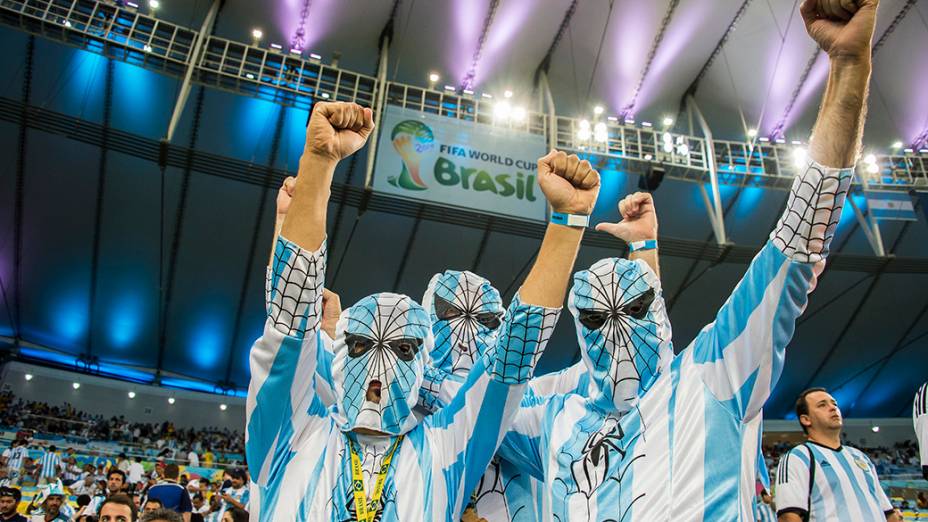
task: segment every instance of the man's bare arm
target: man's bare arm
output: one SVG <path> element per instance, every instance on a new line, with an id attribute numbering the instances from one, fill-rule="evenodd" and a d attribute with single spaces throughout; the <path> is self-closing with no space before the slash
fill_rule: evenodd
<path id="1" fill-rule="evenodd" d="M 835 11 L 832 4 L 818 0 L 805 0 L 801 6 L 801 13 L 808 33 L 829 56 L 830 66 L 828 81 L 821 108 L 813 130 L 810 146 L 810 157 L 825 167 L 842 168 L 854 166 L 860 152 L 866 109 L 867 89 L 871 71 L 871 43 L 879 0 L 858 0 L 855 13 L 844 10 Z"/>
<path id="2" fill-rule="evenodd" d="M 311 251 L 317 250 L 326 236 L 326 225 L 327 207 L 331 192 L 331 182 L 338 162 L 361 148 L 373 131 L 374 125 L 371 110 L 352 103 L 316 103 L 307 130 L 307 137 L 289 210 L 282 226 L 281 234 L 301 248 Z"/>
<path id="3" fill-rule="evenodd" d="M 519 295 L 523 303 L 550 308 L 562 306 L 583 233 L 583 229 L 549 223 L 537 259 L 519 291 Z M 562 213 L 580 215 L 590 215 L 597 199 L 600 184 L 599 175 L 586 160 L 581 160 L 575 155 L 569 155 L 553 150 L 538 160 L 539 184 L 553 210 Z"/>

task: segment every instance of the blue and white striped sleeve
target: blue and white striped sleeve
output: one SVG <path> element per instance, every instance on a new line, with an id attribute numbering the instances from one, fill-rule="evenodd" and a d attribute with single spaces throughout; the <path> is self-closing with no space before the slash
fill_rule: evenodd
<path id="1" fill-rule="evenodd" d="M 267 317 L 262 335 L 254 344 L 250 353 L 251 378 L 246 405 L 246 454 L 252 479 L 259 485 L 266 485 L 275 460 L 286 458 L 290 451 L 290 445 L 311 422 L 326 415 L 325 407 L 316 395 L 314 387 L 315 379 L 306 378 L 316 373 L 322 306 L 322 296 L 326 259 L 326 247 L 324 241 L 317 251 L 308 252 L 280 235 L 276 244 L 271 275 L 267 282 Z"/>
<path id="2" fill-rule="evenodd" d="M 585 394 L 589 380 L 589 375 L 585 364 L 580 361 L 567 368 L 530 379 L 526 393 L 526 400 L 535 397 L 548 397 L 573 393 Z"/>
<path id="3" fill-rule="evenodd" d="M 784 212 L 766 244 L 753 260 L 744 276 L 717 314 L 714 322 L 704 328 L 693 342 L 693 358 L 700 370 L 703 381 L 717 399 L 727 406 L 741 420 L 749 419 L 760 411 L 780 376 L 785 358 L 785 349 L 792 337 L 796 320 L 806 308 L 808 294 L 812 291 L 823 268 L 852 178 L 853 169 L 832 169 L 810 162 L 804 172 L 795 179 Z"/>
<path id="4" fill-rule="evenodd" d="M 775 497 L 778 515 L 786 513 L 795 513 L 801 516 L 807 515 L 810 507 L 810 470 L 809 451 L 802 445 L 795 447 L 788 452 L 782 455 L 777 470 Z"/>
<path id="5" fill-rule="evenodd" d="M 439 449 L 434 456 L 439 458 L 449 480 L 464 479 L 458 484 L 449 483 L 461 499 L 473 491 L 515 417 L 527 383 L 532 376 L 535 364 L 543 351 L 554 329 L 560 310 L 523 304 L 517 295 L 513 300 L 499 334 L 497 345 L 478 358 L 463 385 L 451 402 L 426 420 L 426 426 Z"/>
<path id="6" fill-rule="evenodd" d="M 418 406 L 429 412 L 433 413 L 446 406 L 451 402 L 461 389 L 465 382 L 462 377 L 454 375 L 435 366 L 431 365 L 427 365 L 424 370 L 423 381 L 419 391 L 419 397 Z"/>
<path id="7" fill-rule="evenodd" d="M 913 403 L 913 420 L 920 451 L 920 461 L 924 478 L 928 481 L 928 381 L 919 388 Z"/>

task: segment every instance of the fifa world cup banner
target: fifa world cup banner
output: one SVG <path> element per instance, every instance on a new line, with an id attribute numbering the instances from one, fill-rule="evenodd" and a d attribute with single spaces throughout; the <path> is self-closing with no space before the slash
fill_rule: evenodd
<path id="1" fill-rule="evenodd" d="M 483 124 L 468 122 L 388 105 L 382 118 L 373 188 L 379 192 L 490 213 L 542 221 L 546 220 L 546 201 L 538 185 L 536 160 L 546 153 L 544 137 Z"/>

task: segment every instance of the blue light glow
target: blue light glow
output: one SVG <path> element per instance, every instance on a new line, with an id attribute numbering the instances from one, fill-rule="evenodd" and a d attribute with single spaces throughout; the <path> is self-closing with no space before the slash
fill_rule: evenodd
<path id="1" fill-rule="evenodd" d="M 118 104 L 120 111 L 128 111 L 134 120 L 148 120 L 152 118 L 151 112 L 156 106 L 150 101 L 154 94 L 152 90 L 155 79 L 150 76 L 154 74 L 139 67 L 117 61 L 114 73 L 113 94 L 115 100 Z"/>
<path id="2" fill-rule="evenodd" d="M 221 356 L 224 343 L 222 336 L 224 329 L 220 321 L 214 318 L 206 318 L 200 322 L 194 331 L 190 344 L 190 348 L 189 352 L 193 357 L 193 361 L 199 369 L 208 370 L 216 368 Z"/>
<path id="3" fill-rule="evenodd" d="M 102 82 L 104 75 L 106 58 L 99 54 L 81 50 L 76 50 L 68 67 L 74 71 L 68 89 L 71 99 L 82 104 L 89 103 L 91 98 L 95 99 L 102 96 L 103 92 Z M 99 80 L 99 87 L 95 86 Z"/>
<path id="4" fill-rule="evenodd" d="M 55 299 L 54 303 L 50 308 L 52 316 L 50 321 L 56 334 L 68 342 L 74 342 L 83 338 L 87 331 L 88 321 L 87 296 L 80 292 L 72 291 L 70 294 L 66 293 Z"/>
<path id="5" fill-rule="evenodd" d="M 283 154 L 281 155 L 287 163 L 286 168 L 291 171 L 295 172 L 298 167 L 298 162 L 303 150 L 306 134 L 306 126 L 308 122 L 309 111 L 290 107 L 285 110 L 287 110 L 286 121 L 285 120 L 286 129 Z"/>
<path id="6" fill-rule="evenodd" d="M 19 352 L 26 357 L 55 363 L 73 367 L 76 365 L 76 356 L 61 353 L 21 346 Z"/>
<path id="7" fill-rule="evenodd" d="M 124 294 L 115 301 L 110 311 L 106 326 L 109 339 L 114 348 L 123 349 L 129 347 L 138 337 L 141 328 L 142 300 L 138 294 Z"/>
<path id="8" fill-rule="evenodd" d="M 237 142 L 235 145 L 239 151 L 245 152 L 256 150 L 256 144 L 269 143 L 274 131 L 275 118 L 279 110 L 284 109 L 273 102 L 254 98 L 242 98 L 235 102 L 239 112 L 237 120 L 241 123 L 235 126 L 239 129 L 236 135 Z M 263 157 L 260 161 L 266 161 Z"/>

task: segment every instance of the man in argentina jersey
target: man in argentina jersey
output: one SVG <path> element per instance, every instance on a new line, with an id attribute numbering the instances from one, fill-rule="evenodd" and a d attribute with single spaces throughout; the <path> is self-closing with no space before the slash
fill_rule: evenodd
<path id="1" fill-rule="evenodd" d="M 246 451 L 254 480 L 251 498 L 252 513 L 258 520 L 457 520 L 470 492 L 485 470 L 517 406 L 536 361 L 554 326 L 583 230 L 559 225 L 549 225 L 537 260 L 501 326 L 497 346 L 478 359 L 462 389 L 449 406 L 421 423 L 411 415 L 433 340 L 426 310 L 404 295 L 374 294 L 342 312 L 336 330 L 332 368 L 335 404 L 327 409 L 316 396 L 313 383 L 319 340 L 322 287 L 325 271 L 325 212 L 336 162 L 362 147 L 373 128 L 372 112 L 349 103 L 318 103 L 306 131 L 308 137 L 293 198 L 277 244 L 270 283 L 267 324 L 251 353 L 252 378 L 247 406 Z M 539 161 L 539 184 L 555 211 L 572 214 L 590 214 L 599 188 L 598 173 L 587 163 L 554 151 Z"/>
<path id="2" fill-rule="evenodd" d="M 755 453 L 743 449 L 758 440 L 752 424 L 779 378 L 794 327 L 824 265 L 852 177 L 860 146 L 865 101 L 870 69 L 870 51 L 877 1 L 861 0 L 851 18 L 832 11 L 832 3 L 808 0 L 800 8 L 809 34 L 832 58 L 829 82 L 810 145 L 810 161 L 797 172 L 785 210 L 772 234 L 712 323 L 704 328 L 687 348 L 673 358 L 659 281 L 647 267 L 613 259 L 602 260 L 575 276 L 568 303 L 576 323 L 581 350 L 596 390 L 589 398 L 572 395 L 542 401 L 530 408 L 522 407 L 500 451 L 505 458 L 522 463 L 545 482 L 544 520 L 741 521 L 753 520 L 753 487 L 756 475 Z"/>
<path id="3" fill-rule="evenodd" d="M 3 452 L 3 456 L 10 481 L 13 486 L 18 485 L 21 475 L 21 471 L 23 466 L 24 460 L 28 455 L 27 443 L 23 440 L 15 439 L 11 442 L 11 447 Z"/>
<path id="4" fill-rule="evenodd" d="M 920 460 L 923 476 L 928 481 L 928 381 L 919 388 L 913 404 L 913 418 L 920 454 Z"/>
<path id="5" fill-rule="evenodd" d="M 866 454 L 855 448 L 841 444 L 842 415 L 835 399 L 822 388 L 812 388 L 801 393 L 796 402 L 796 415 L 809 441 L 795 447 L 781 457 L 777 472 L 776 500 L 780 522 L 821 521 L 833 522 L 886 520 L 902 522 L 902 517 L 896 513 L 881 486 L 874 466 Z"/>
<path id="6" fill-rule="evenodd" d="M 41 486 L 52 483 L 58 479 L 59 472 L 62 466 L 60 455 L 58 455 L 56 447 L 53 445 L 44 450 L 39 460 L 40 472 L 40 477 L 37 485 Z"/>

